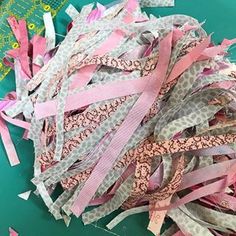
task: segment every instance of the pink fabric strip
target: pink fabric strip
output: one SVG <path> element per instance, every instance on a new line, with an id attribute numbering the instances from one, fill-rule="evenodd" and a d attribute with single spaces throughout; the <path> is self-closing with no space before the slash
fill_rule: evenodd
<path id="1" fill-rule="evenodd" d="M 88 84 L 91 79 L 93 74 L 97 67 L 97 65 L 90 65 L 79 69 L 79 72 L 74 75 L 74 79 L 72 82 L 70 86 L 70 90 L 72 90 L 79 87 L 82 87 Z M 122 39 L 124 38 L 125 34 L 121 30 L 117 30 L 113 32 L 112 33 L 108 38 L 108 39 L 104 41 L 100 47 L 95 51 L 93 55 L 103 55 L 105 54 L 117 46 Z"/>
<path id="2" fill-rule="evenodd" d="M 155 210 L 164 210 L 176 208 L 180 206 L 188 203 L 203 197 L 219 192 L 224 191 L 225 187 L 227 187 L 227 183 L 226 178 L 224 178 L 213 183 L 206 185 L 195 190 L 188 194 L 182 198 L 178 200 L 174 203 L 166 206 L 165 207 L 161 207 Z"/>
<path id="3" fill-rule="evenodd" d="M 7 155 L 8 158 L 11 166 L 14 166 L 19 164 L 20 162 L 17 155 L 14 145 L 12 142 L 9 131 L 4 121 L 0 117 L 0 131 L 2 139 L 3 144 L 5 148 Z"/>
<path id="4" fill-rule="evenodd" d="M 207 199 L 209 199 L 209 200 L 219 204 L 220 203 L 224 202 L 223 201 L 228 203 L 229 207 L 229 209 L 234 210 L 232 211 L 236 211 L 236 198 L 227 194 L 223 194 L 221 193 L 219 194 L 215 194 L 208 197 Z"/>
<path id="5" fill-rule="evenodd" d="M 222 45 L 215 46 L 208 48 L 207 47 L 198 59 L 197 61 L 205 60 L 216 56 L 219 55 L 225 54 L 225 49 L 226 51 L 227 47 L 231 46 L 231 45 L 236 43 L 236 39 L 230 40 L 225 39 L 221 44 Z"/>
<path id="6" fill-rule="evenodd" d="M 227 46 L 231 46 L 232 44 L 236 44 L 236 38 L 230 40 L 229 39 L 225 39 L 223 40 L 221 45 Z"/>
<path id="7" fill-rule="evenodd" d="M 97 8 L 92 11 L 91 12 L 88 16 L 87 18 L 87 22 L 90 23 L 93 21 L 95 21 L 101 18 L 101 17 L 106 9 L 106 7 L 99 3 L 97 3 Z"/>
<path id="8" fill-rule="evenodd" d="M 148 227 L 148 231 L 149 230 L 155 235 L 160 235 L 161 228 L 164 222 L 165 217 L 167 213 L 167 210 L 159 211 L 153 211 L 152 208 L 158 208 L 163 207 L 170 204 L 170 203 L 172 196 L 169 196 L 169 197 L 163 200 L 157 201 L 154 204 L 150 203 L 149 208 L 149 215 L 150 219 Z M 155 207 L 152 207 L 153 206 Z"/>
<path id="9" fill-rule="evenodd" d="M 184 32 L 179 29 L 180 28 L 176 28 L 174 29 L 173 38 L 173 44 L 175 44 L 178 40 L 184 36 Z"/>
<path id="10" fill-rule="evenodd" d="M 160 42 L 160 57 L 163 60 L 159 60 L 156 68 L 154 72 L 151 76 L 148 76 L 148 83 L 144 91 L 137 101 L 131 109 L 127 116 L 117 131 L 108 147 L 102 156 L 79 194 L 71 208 L 71 211 L 78 217 L 83 212 L 85 208 L 96 192 L 99 186 L 103 181 L 105 177 L 109 171 L 112 167 L 117 157 L 122 150 L 125 145 L 129 140 L 133 133 L 135 131 L 157 97 L 165 78 L 168 66 L 171 53 L 172 31 L 167 37 Z"/>
<path id="11" fill-rule="evenodd" d="M 12 124 L 27 130 L 31 129 L 30 128 L 30 123 L 25 121 L 20 120 L 11 118 L 12 117 L 9 117 L 2 112 L 0 112 L 0 116 L 6 121 Z"/>
<path id="12" fill-rule="evenodd" d="M 39 55 L 43 57 L 46 51 L 46 38 L 36 35 L 32 38 L 31 42 L 33 46 L 33 61 L 38 57 L 36 56 L 40 56 Z M 41 67 L 40 66 L 33 63 L 32 69 L 33 73 L 34 76 L 38 71 L 39 71 Z"/>
<path id="13" fill-rule="evenodd" d="M 20 48 L 19 50 L 19 48 L 15 48 L 17 49 L 13 49 L 8 51 L 7 52 L 6 54 L 10 57 L 15 59 L 19 57 Z"/>
<path id="14" fill-rule="evenodd" d="M 209 180 L 217 178 L 222 176 L 227 175 L 227 173 L 230 169 L 232 166 L 236 164 L 236 160 L 231 160 L 216 164 L 215 164 L 196 170 L 186 174 L 186 175 L 183 176 L 183 179 L 181 184 L 178 190 L 180 190 L 179 191 Z M 207 174 L 207 175 L 205 174 L 206 172 Z"/>
<path id="15" fill-rule="evenodd" d="M 30 65 L 28 54 L 29 43 L 26 22 L 25 20 L 19 20 L 20 39 L 19 44 L 20 42 L 20 61 L 22 69 L 26 74 L 30 79 L 32 77 L 29 63 Z"/>
<path id="16" fill-rule="evenodd" d="M 131 12 L 132 13 L 138 6 L 139 5 L 137 0 L 128 0 L 124 8 L 129 12 Z"/>
<path id="17" fill-rule="evenodd" d="M 13 32 L 18 42 L 20 42 L 20 32 L 18 23 L 15 17 L 11 16 L 12 17 L 8 17 L 7 19 L 9 26 L 10 24 L 11 29 Z"/>
<path id="18" fill-rule="evenodd" d="M 14 69 L 14 63 L 12 63 L 9 59 L 8 61 L 8 57 L 12 58 L 16 58 L 20 56 L 19 55 L 20 49 L 18 48 L 10 50 L 6 53 L 7 57 L 6 55 L 3 59 L 4 64 L 7 66 L 12 67 L 10 68 Z M 15 36 L 16 39 L 19 43 L 20 39 L 20 34 L 17 19 L 16 21 L 15 17 L 12 16 L 7 18 L 8 23 L 10 26 L 12 31 Z"/>
<path id="19" fill-rule="evenodd" d="M 201 56 L 205 56 L 210 58 L 220 54 L 224 53 L 224 51 L 226 47 L 221 46 L 223 45 L 220 45 L 211 47 L 205 49 L 201 55 Z"/>
<path id="20" fill-rule="evenodd" d="M 234 154 L 235 152 L 230 146 L 226 145 L 221 145 L 223 146 L 211 147 L 213 148 L 202 149 L 194 151 L 189 152 L 194 155 L 200 156 L 217 155 L 221 155 Z"/>
<path id="21" fill-rule="evenodd" d="M 108 83 L 104 85 L 99 85 L 86 91 L 82 91 L 74 95 L 67 96 L 65 108 L 65 112 L 81 108 L 90 104 L 97 102 L 119 97 L 140 93 L 143 91 L 147 83 L 147 78 L 140 78 L 140 79 L 125 81 L 114 82 Z M 57 100 L 48 101 L 43 103 L 35 103 L 35 115 L 36 119 L 44 118 L 50 116 L 56 115 L 57 111 Z"/>
<path id="22" fill-rule="evenodd" d="M 172 81 L 179 76 L 200 57 L 201 53 L 207 48 L 210 43 L 211 37 L 209 36 L 202 42 L 194 48 L 187 54 L 180 59 L 175 65 L 170 74 L 167 80 L 167 82 L 171 82 Z"/>
<path id="23" fill-rule="evenodd" d="M 0 101 L 0 111 L 4 111 L 3 110 L 8 108 L 15 104 L 16 102 L 16 100 L 2 100 L 4 101 Z"/>
<path id="24" fill-rule="evenodd" d="M 211 183 L 199 188 L 188 194 L 174 203 L 170 205 L 159 209 L 160 210 L 167 209 L 176 208 L 187 203 L 201 198 L 216 193 L 224 192 L 226 187 L 227 187 L 234 183 L 235 182 L 236 174 L 236 165 L 235 163 L 228 169 L 227 174 L 227 176 L 226 177 L 215 182 Z M 205 172 L 203 173 L 207 173 L 209 172 Z"/>

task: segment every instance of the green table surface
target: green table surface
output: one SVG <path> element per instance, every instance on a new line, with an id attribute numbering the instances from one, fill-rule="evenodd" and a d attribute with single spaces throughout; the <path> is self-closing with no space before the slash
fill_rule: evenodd
<path id="1" fill-rule="evenodd" d="M 8 236 L 8 227 L 12 227 L 18 231 L 20 236 L 90 236 L 94 235 L 101 236 L 109 236 L 113 235 L 128 236 L 134 235 L 141 236 L 153 235 L 146 230 L 148 222 L 148 214 L 141 214 L 129 217 L 110 232 L 104 230 L 106 225 L 118 212 L 107 217 L 101 220 L 96 224 L 87 226 L 83 226 L 80 218 L 73 217 L 70 225 L 68 229 L 62 221 L 55 221 L 48 211 L 40 197 L 32 194 L 27 202 L 17 197 L 18 194 L 31 189 L 36 189 L 30 181 L 33 175 L 33 166 L 34 152 L 32 142 L 21 139 L 22 135 L 22 130 L 13 126 L 9 125 L 12 138 L 14 142 L 21 161 L 20 165 L 13 167 L 9 165 L 5 151 L 1 142 L 0 147 L 0 236 Z M 176 0 L 176 6 L 172 8 L 149 8 L 143 9 L 149 14 L 164 16 L 174 14 L 186 14 L 194 17 L 202 22 L 206 20 L 204 27 L 208 33 L 214 32 L 213 37 L 214 41 L 218 43 L 224 38 L 232 38 L 236 37 L 236 0 Z M 70 0 L 60 11 L 55 20 L 56 31 L 61 34 L 65 34 L 65 29 L 70 19 L 65 13 L 65 9 L 71 2 L 77 9 L 81 9 L 82 6 L 91 2 L 87 0 Z M 2 99 L 5 93 L 14 89 L 14 75 L 12 71 L 6 78 L 0 82 L 0 95 Z M 236 60 L 236 51 L 233 47 L 230 51 L 232 61 Z M 99 1 L 104 4 L 110 3 L 112 1 L 106 0 Z"/>

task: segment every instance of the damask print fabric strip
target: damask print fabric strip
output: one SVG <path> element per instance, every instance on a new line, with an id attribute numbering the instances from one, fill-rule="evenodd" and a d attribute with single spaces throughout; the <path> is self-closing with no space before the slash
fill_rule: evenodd
<path id="1" fill-rule="evenodd" d="M 70 5 L 66 11 L 72 20 L 66 36 L 60 44 L 55 45 L 55 30 L 49 13 L 45 15 L 44 20 L 47 25 L 45 36 L 35 36 L 32 40 L 28 39 L 24 20 L 17 21 L 14 17 L 9 18 L 9 22 L 20 47 L 6 53 L 7 57 L 5 62 L 15 68 L 16 91 L 8 94 L 0 104 L 0 120 L 2 141 L 8 153 L 11 166 L 20 162 L 5 123 L 8 122 L 25 129 L 24 138 L 33 140 L 35 152 L 34 175 L 31 181 L 36 185 L 36 190 L 56 220 L 64 220 L 68 226 L 72 215 L 81 216 L 85 224 L 89 224 L 113 212 L 120 207 L 125 210 L 107 225 L 110 230 L 130 215 L 149 211 L 149 223 L 146 228 L 156 235 L 160 235 L 161 228 L 167 216 L 175 222 L 162 235 L 235 235 L 236 185 L 236 147 L 236 66 L 227 59 L 227 50 L 236 40 L 225 40 L 219 45 L 215 45 L 197 20 L 185 15 L 176 15 L 156 18 L 142 13 L 141 6 L 174 6 L 174 0 L 123 0 L 104 6 L 98 3 L 93 10 L 93 3 L 83 7 L 80 12 Z M 55 200 L 52 195 L 59 184 L 63 191 Z M 90 211 L 86 211 L 87 206 L 99 206 Z"/>

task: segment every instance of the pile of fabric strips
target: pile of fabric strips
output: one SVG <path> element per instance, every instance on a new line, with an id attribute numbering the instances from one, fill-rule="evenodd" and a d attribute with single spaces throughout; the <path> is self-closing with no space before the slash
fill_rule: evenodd
<path id="1" fill-rule="evenodd" d="M 1 134 L 11 165 L 17 165 L 19 161 L 5 122 L 9 122 L 25 129 L 23 138 L 33 140 L 35 153 L 34 174 L 32 181 L 36 187 L 36 194 L 40 195 L 55 219 L 63 219 L 68 226 L 71 215 L 82 216 L 83 224 L 90 224 L 111 213 L 121 207 L 124 211 L 112 220 L 107 226 L 110 230 L 128 216 L 134 214 L 149 211 L 149 230 L 158 236 L 166 217 L 171 218 L 174 223 L 162 235 L 192 235 L 196 236 L 225 235 L 236 235 L 236 65 L 227 60 L 227 50 L 236 40 L 225 40 L 219 45 L 214 45 L 198 21 L 188 16 L 178 15 L 157 18 L 143 13 L 137 0 L 127 0 L 112 3 L 108 6 L 97 4 L 95 9 L 92 4 L 84 6 L 79 13 L 71 4 L 66 11 L 72 20 L 67 29 L 67 34 L 62 42 L 56 45 L 55 40 L 55 32 L 50 12 L 44 15 L 45 29 L 45 37 L 37 35 L 29 40 L 25 20 L 17 20 L 13 17 L 8 18 L 8 22 L 19 44 L 19 48 L 6 52 L 4 62 L 15 70 L 16 91 L 9 93 L 1 104 L 1 124 L 4 129 Z M 63 191 L 54 202 L 51 196 L 58 184 L 62 187 Z M 173 1 L 160 1 L 161 5 L 173 5 Z M 85 212 L 86 206 L 98 206 L 89 211 Z"/>

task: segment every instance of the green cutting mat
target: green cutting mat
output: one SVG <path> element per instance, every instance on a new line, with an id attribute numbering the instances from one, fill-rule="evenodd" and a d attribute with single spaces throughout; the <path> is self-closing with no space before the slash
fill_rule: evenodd
<path id="1" fill-rule="evenodd" d="M 30 181 L 33 175 L 33 161 L 34 157 L 32 142 L 21 140 L 22 132 L 23 131 L 10 125 L 10 130 L 22 164 L 12 168 L 9 165 L 4 148 L 0 144 L 0 236 L 8 236 L 8 227 L 13 227 L 19 232 L 19 236 L 95 236 L 109 236 L 113 235 L 128 236 L 134 235 L 141 236 L 146 236 L 153 235 L 146 230 L 148 222 L 148 214 L 142 214 L 130 217 L 123 222 L 114 229 L 112 234 L 99 228 L 101 227 L 105 228 L 105 224 L 109 222 L 117 213 L 98 222 L 98 229 L 95 225 L 83 226 L 80 219 L 74 217 L 69 228 L 67 228 L 62 221 L 55 221 L 53 217 L 49 214 L 41 199 L 33 194 L 27 202 L 17 197 L 17 194 L 34 188 Z M 176 13 L 181 14 L 187 14 L 197 18 L 200 22 L 206 20 L 205 28 L 209 33 L 214 32 L 213 38 L 218 44 L 224 37 L 229 38 L 236 37 L 236 0 L 176 0 L 176 7 L 172 8 L 144 9 L 149 13 L 162 16 Z M 61 34 L 65 34 L 65 29 L 69 19 L 64 12 L 69 3 L 67 2 L 56 17 L 55 23 L 57 32 Z M 0 82 L 0 97 L 2 98 L 6 92 L 14 89 L 14 80 L 13 72 L 10 72 L 6 78 Z M 85 0 L 71 0 L 75 7 L 79 9 L 84 5 L 93 1 Z M 230 50 L 232 53 L 231 58 L 236 61 L 236 50 Z M 104 4 L 112 2 L 107 0 L 100 2 Z M 34 0 L 24 0 L 33 4 Z M 10 0 L 6 0 L 6 2 L 13 2 Z M 0 41 L 2 40 L 0 35 Z"/>

